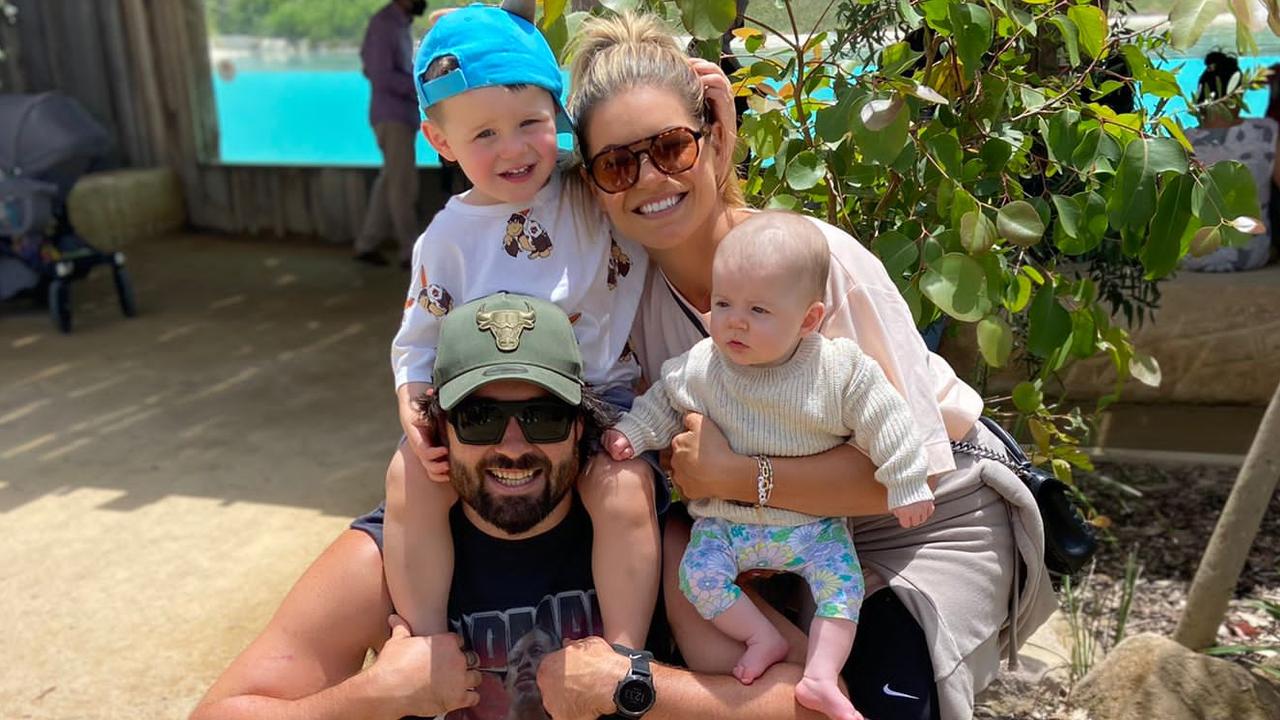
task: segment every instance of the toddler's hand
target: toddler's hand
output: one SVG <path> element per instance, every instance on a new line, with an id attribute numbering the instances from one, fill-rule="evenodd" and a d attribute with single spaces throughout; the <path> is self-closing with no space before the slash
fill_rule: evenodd
<path id="1" fill-rule="evenodd" d="M 418 408 L 418 400 L 425 395 L 429 396 L 434 393 L 434 389 L 426 383 L 408 383 L 397 389 L 400 421 L 409 446 L 413 454 L 425 468 L 430 479 L 437 482 L 448 482 L 448 451 L 446 447 L 439 445 L 436 435 L 438 429 L 433 424 Z"/>
<path id="2" fill-rule="evenodd" d="M 923 523 L 934 513 L 934 504 L 932 500 L 926 500 L 909 504 L 892 510 L 902 527 L 911 528 Z"/>
<path id="3" fill-rule="evenodd" d="M 626 436 L 614 429 L 609 429 L 604 432 L 601 442 L 604 448 L 613 460 L 619 462 L 631 459 L 634 455 L 633 448 Z"/>

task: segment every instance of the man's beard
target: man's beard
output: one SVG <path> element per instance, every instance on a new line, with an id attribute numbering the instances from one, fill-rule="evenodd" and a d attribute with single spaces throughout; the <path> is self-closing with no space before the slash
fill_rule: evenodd
<path id="1" fill-rule="evenodd" d="M 475 510 L 483 519 L 509 534 L 521 534 L 531 529 L 548 516 L 568 492 L 579 472 L 579 462 L 576 454 L 572 454 L 563 463 L 553 466 L 545 456 L 539 453 L 527 453 L 515 460 L 492 452 L 474 467 L 465 467 L 457 463 L 450 463 L 450 479 L 461 500 Z M 541 492 L 533 496 L 518 496 L 496 495 L 490 492 L 485 483 L 485 475 L 481 467 L 509 470 L 523 470 L 530 469 L 541 472 L 546 481 Z"/>

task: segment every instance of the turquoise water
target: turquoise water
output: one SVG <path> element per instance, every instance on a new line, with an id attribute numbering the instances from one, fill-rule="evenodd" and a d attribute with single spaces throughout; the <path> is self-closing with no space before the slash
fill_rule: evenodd
<path id="1" fill-rule="evenodd" d="M 336 62 L 331 58 L 317 63 L 326 69 L 304 69 L 295 63 L 273 67 L 259 62 L 238 71 L 228 80 L 216 74 L 213 79 L 220 131 L 220 156 L 223 163 L 239 164 L 351 166 L 381 166 L 381 156 L 367 118 L 370 89 L 367 81 L 354 65 L 354 58 Z M 1187 95 L 1193 94 L 1204 63 L 1197 58 L 1164 62 L 1165 66 L 1176 71 L 1179 84 Z M 1269 92 L 1264 89 L 1246 93 L 1247 116 L 1261 116 L 1266 110 Z M 439 157 L 419 134 L 416 155 L 420 166 L 439 166 Z M 1280 63 L 1280 55 L 1240 59 L 1244 69 Z M 1181 100 L 1175 100 L 1169 105 L 1186 127 L 1194 125 Z M 561 145 L 568 148 L 569 136 L 561 135 Z M 1154 98 L 1146 98 L 1147 106 L 1154 107 Z"/>

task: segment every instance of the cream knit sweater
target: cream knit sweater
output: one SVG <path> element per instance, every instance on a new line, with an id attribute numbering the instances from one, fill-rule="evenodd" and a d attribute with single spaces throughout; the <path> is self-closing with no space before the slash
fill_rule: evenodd
<path id="1" fill-rule="evenodd" d="M 747 455 L 803 456 L 821 453 L 850 439 L 877 465 L 876 479 L 888 488 L 890 509 L 933 498 L 928 486 L 925 454 L 914 432 L 912 416 L 905 401 L 887 379 L 878 364 L 860 350 L 854 341 L 844 338 L 829 339 L 812 332 L 803 339 L 790 361 L 775 367 L 740 366 L 726 360 L 709 338 L 698 342 L 691 350 L 664 363 L 658 380 L 614 427 L 628 438 L 636 454 L 666 447 L 675 434 L 683 430 L 683 415 L 688 412 L 702 413 L 717 424 L 736 453 Z M 815 517 L 779 508 L 760 508 L 718 499 L 690 501 L 689 512 L 696 517 L 717 517 L 736 522 L 775 525 L 798 525 L 814 521 Z"/>

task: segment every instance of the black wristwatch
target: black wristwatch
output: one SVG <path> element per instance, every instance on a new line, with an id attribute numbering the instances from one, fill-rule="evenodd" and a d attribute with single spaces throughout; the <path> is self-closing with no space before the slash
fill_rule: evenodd
<path id="1" fill-rule="evenodd" d="M 618 682 L 614 696 L 618 716 L 632 720 L 640 718 L 652 708 L 656 700 L 656 696 L 650 665 L 652 653 L 641 650 L 635 650 L 619 644 L 612 644 L 613 649 L 630 660 L 631 664 L 629 673 Z"/>

